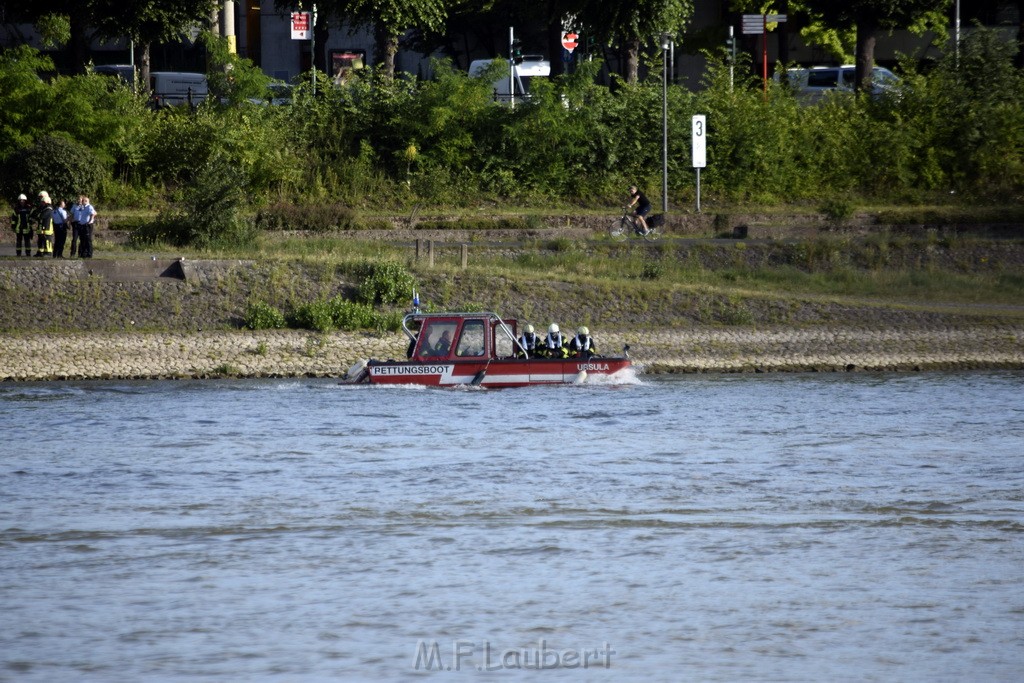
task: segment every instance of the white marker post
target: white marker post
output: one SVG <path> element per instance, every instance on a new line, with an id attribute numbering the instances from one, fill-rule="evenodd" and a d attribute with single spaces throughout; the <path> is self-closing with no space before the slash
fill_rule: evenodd
<path id="1" fill-rule="evenodd" d="M 700 169 L 706 167 L 706 115 L 694 115 L 692 118 L 692 165 L 696 170 L 696 209 L 699 214 L 701 211 L 700 196 L 701 198 Z"/>

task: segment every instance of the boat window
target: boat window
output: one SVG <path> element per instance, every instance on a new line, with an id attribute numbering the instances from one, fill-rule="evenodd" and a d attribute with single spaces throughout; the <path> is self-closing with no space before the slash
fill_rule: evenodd
<path id="1" fill-rule="evenodd" d="M 457 323 L 449 321 L 441 322 L 435 322 L 427 321 L 419 334 L 420 344 L 419 356 L 424 357 L 445 357 L 449 355 L 453 336 L 457 327 Z"/>
<path id="2" fill-rule="evenodd" d="M 515 353 L 513 341 L 509 335 L 501 326 L 496 323 L 492 326 L 494 327 L 495 355 L 499 358 L 506 358 L 513 357 Z"/>
<path id="3" fill-rule="evenodd" d="M 456 356 L 470 356 L 472 357 L 484 355 L 484 324 L 482 320 L 469 320 L 464 323 L 461 335 L 456 352 Z"/>

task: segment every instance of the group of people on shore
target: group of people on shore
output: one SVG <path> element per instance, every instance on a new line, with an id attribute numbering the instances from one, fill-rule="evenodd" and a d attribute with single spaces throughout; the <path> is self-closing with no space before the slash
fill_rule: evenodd
<path id="1" fill-rule="evenodd" d="M 87 196 L 81 194 L 69 211 L 64 200 L 59 200 L 54 207 L 48 191 L 39 191 L 36 205 L 31 204 L 25 194 L 20 194 L 13 206 L 11 226 L 16 236 L 16 256 L 32 256 L 33 236 L 37 237 L 35 257 L 63 258 L 69 229 L 71 233 L 71 257 L 91 258 L 93 254 L 93 230 L 97 213 Z"/>
<path id="2" fill-rule="evenodd" d="M 517 356 L 528 358 L 554 358 L 558 359 L 573 358 L 589 359 L 598 353 L 594 340 L 586 326 L 580 326 L 573 337 L 561 333 L 558 323 L 551 323 L 545 336 L 537 335 L 533 325 L 526 324 L 519 339 L 521 349 L 517 349 Z"/>

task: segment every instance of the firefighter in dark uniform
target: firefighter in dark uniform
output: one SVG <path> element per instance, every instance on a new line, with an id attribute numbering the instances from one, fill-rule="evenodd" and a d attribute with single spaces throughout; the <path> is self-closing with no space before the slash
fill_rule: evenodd
<path id="1" fill-rule="evenodd" d="M 31 256 L 33 230 L 32 227 L 32 216 L 33 210 L 27 199 L 26 195 L 20 194 L 16 203 L 13 208 L 12 219 L 12 227 L 16 235 L 16 255 L 22 256 L 22 248 L 24 243 L 25 256 Z"/>
<path id="2" fill-rule="evenodd" d="M 552 323 L 549 327 L 549 332 L 543 340 L 542 349 L 544 356 L 548 358 L 563 359 L 568 357 L 567 338 L 560 332 L 559 327 L 556 323 Z"/>
<path id="3" fill-rule="evenodd" d="M 576 336 L 571 339 L 568 345 L 570 356 L 577 358 L 588 359 L 597 354 L 596 344 L 590 335 L 589 330 L 586 326 L 581 326 L 578 330 Z"/>
<path id="4" fill-rule="evenodd" d="M 39 196 L 40 207 L 37 214 L 38 236 L 38 241 L 36 257 L 52 257 L 54 233 L 53 216 L 53 209 L 49 195 L 46 191 L 40 191 Z"/>
<path id="5" fill-rule="evenodd" d="M 539 354 L 541 344 L 541 340 L 535 332 L 532 324 L 528 324 L 524 327 L 524 331 L 518 340 L 521 347 L 516 349 L 516 356 L 520 358 L 536 358 Z"/>

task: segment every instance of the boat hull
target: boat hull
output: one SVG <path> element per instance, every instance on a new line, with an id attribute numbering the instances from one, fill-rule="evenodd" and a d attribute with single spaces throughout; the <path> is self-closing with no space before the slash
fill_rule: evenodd
<path id="1" fill-rule="evenodd" d="M 370 361 L 367 365 L 367 380 L 372 384 L 382 384 L 440 386 L 472 385 L 497 388 L 579 383 L 589 378 L 611 376 L 631 368 L 631 360 L 624 358 L 593 358 L 588 360 L 578 359 L 496 359 L 489 361 L 469 361 L 447 360 L 435 362 L 413 361 Z"/>

